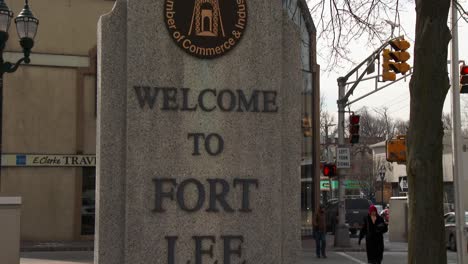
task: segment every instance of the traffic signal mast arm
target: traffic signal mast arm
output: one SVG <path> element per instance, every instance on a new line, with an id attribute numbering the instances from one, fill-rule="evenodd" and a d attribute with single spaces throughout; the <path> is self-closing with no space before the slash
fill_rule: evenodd
<path id="1" fill-rule="evenodd" d="M 398 36 L 400 37 L 393 38 L 386 42 L 358 65 L 353 69 L 346 75 L 342 77 L 338 78 L 338 82 L 341 83 L 345 84 L 349 78 L 351 76 L 357 72 L 361 67 L 367 63 L 369 63 L 368 64 L 364 71 L 354 83 L 352 87 L 351 87 L 343 98 L 340 98 L 338 103 L 341 103 L 346 104 L 349 98 L 353 93 L 355 89 L 359 83 L 364 77 L 365 76 L 367 71 L 374 63 L 379 57 L 379 55 L 387 46 L 392 45 L 396 41 L 403 38 L 403 36 Z M 407 55 L 403 55 L 401 56 L 405 56 Z"/>

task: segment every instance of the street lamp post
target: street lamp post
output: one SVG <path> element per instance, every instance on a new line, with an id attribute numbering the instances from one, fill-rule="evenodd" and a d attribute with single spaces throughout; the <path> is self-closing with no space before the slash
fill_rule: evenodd
<path id="1" fill-rule="evenodd" d="M 34 39 L 37 32 L 39 21 L 32 13 L 29 7 L 28 0 L 25 0 L 25 4 L 23 9 L 15 19 L 15 22 L 20 44 L 23 50 L 23 54 L 24 56 L 15 63 L 4 61 L 3 55 L 6 44 L 9 38 L 9 29 L 13 16 L 13 12 L 9 9 L 4 0 L 0 0 L 0 185 L 1 183 L 1 168 L 2 164 L 1 159 L 2 148 L 3 114 L 3 77 L 4 73 L 11 73 L 16 71 L 21 63 L 30 64 L 30 54 L 31 50 L 34 45 Z"/>
<path id="2" fill-rule="evenodd" d="M 384 201 L 384 187 L 385 171 L 385 167 L 383 164 L 379 169 L 379 174 L 381 182 L 381 198 L 382 208 L 385 208 Z"/>

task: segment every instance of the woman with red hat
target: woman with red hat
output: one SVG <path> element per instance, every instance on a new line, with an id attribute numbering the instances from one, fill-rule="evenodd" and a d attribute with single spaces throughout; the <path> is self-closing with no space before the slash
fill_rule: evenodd
<path id="1" fill-rule="evenodd" d="M 376 264 L 380 264 L 382 262 L 383 256 L 384 247 L 383 234 L 388 231 L 387 225 L 382 217 L 377 214 L 377 209 L 373 204 L 369 208 L 369 214 L 364 218 L 364 222 L 361 229 L 358 243 L 360 244 L 362 239 L 365 237 L 366 239 L 366 248 L 368 263 Z"/>

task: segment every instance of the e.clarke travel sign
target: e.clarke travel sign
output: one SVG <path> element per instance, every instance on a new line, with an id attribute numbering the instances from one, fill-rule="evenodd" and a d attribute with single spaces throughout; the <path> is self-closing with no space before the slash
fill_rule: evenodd
<path id="1" fill-rule="evenodd" d="M 4 167 L 96 167 L 96 155 L 78 155 L 72 154 L 68 155 L 64 154 L 59 154 L 55 155 L 51 154 L 1 154 L 1 165 Z"/>
<path id="2" fill-rule="evenodd" d="M 247 5 L 246 0 L 165 0 L 164 15 L 165 22 L 170 35 L 177 45 L 190 55 L 205 59 L 215 58 L 223 55 L 233 49 L 238 43 L 242 37 L 247 24 Z"/>

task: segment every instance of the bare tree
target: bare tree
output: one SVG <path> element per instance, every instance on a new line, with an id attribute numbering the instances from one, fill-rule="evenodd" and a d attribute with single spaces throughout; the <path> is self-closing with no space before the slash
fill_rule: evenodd
<path id="1" fill-rule="evenodd" d="M 334 116 L 325 110 L 326 105 L 325 104 L 325 96 L 322 94 L 320 98 L 320 135 L 324 140 L 321 146 L 321 161 L 327 161 L 331 156 L 331 151 L 329 147 L 331 142 L 330 138 L 334 138 L 337 133 L 337 129 L 336 122 Z"/>
<path id="2" fill-rule="evenodd" d="M 380 197 L 375 196 L 377 191 L 381 191 L 381 183 L 378 175 L 379 170 L 383 165 L 387 171 L 392 171 L 392 167 L 390 163 L 385 160 L 384 156 L 380 156 L 376 158 L 372 156 L 372 149 L 367 145 L 359 145 L 357 146 L 353 146 L 352 151 L 353 163 L 353 172 L 350 176 L 350 179 L 357 181 L 359 185 L 361 191 L 368 199 L 373 200 Z"/>
<path id="3" fill-rule="evenodd" d="M 388 137 L 392 137 L 394 133 L 394 123 L 392 118 L 388 114 L 388 108 L 375 109 L 371 112 L 367 107 L 363 107 L 356 111 L 361 115 L 360 126 L 360 134 L 362 137 L 373 138 L 383 140 Z"/>
<path id="4" fill-rule="evenodd" d="M 406 135 L 409 127 L 409 122 L 407 119 L 406 121 L 402 120 L 396 120 L 395 123 L 395 135 Z"/>
<path id="5" fill-rule="evenodd" d="M 452 119 L 450 114 L 448 113 L 443 113 L 442 116 L 442 125 L 444 130 L 451 130 L 452 128 Z"/>
<path id="6" fill-rule="evenodd" d="M 396 24 L 399 24 L 399 0 L 308 0 L 318 31 L 317 39 L 324 40 L 330 53 L 325 55 L 327 58 L 331 58 L 327 68 L 331 70 L 331 66 L 338 66 L 339 61 L 351 61 L 348 55 L 350 51 L 348 47 L 350 43 L 359 39 L 366 38 L 365 42 L 374 45 L 381 42 L 388 37 L 388 28 L 392 28 L 392 34 Z M 390 22 L 390 26 L 387 21 L 398 21 L 395 23 Z"/>
<path id="7" fill-rule="evenodd" d="M 369 199 L 373 200 L 375 193 L 376 180 L 374 176 L 374 168 L 373 164 L 372 151 L 368 145 L 355 145 L 352 149 L 352 155 L 353 159 L 352 161 L 353 167 L 353 172 L 350 177 L 350 179 L 357 181 L 359 185 L 361 192 Z"/>
<path id="8" fill-rule="evenodd" d="M 410 124 L 408 132 L 407 169 L 410 196 L 409 205 L 409 221 L 410 225 L 408 263 L 442 264 L 447 262 L 446 256 L 443 211 L 442 141 L 443 137 L 442 115 L 443 105 L 449 89 L 449 82 L 446 63 L 448 52 L 448 46 L 451 36 L 447 23 L 450 4 L 451 0 L 416 0 L 416 31 L 414 53 L 414 66 L 410 84 Z M 348 44 L 355 39 L 361 37 L 367 37 L 369 43 L 382 42 L 384 34 L 382 29 L 381 18 L 388 19 L 393 23 L 399 24 L 398 10 L 401 3 L 397 0 L 309 0 L 318 29 L 318 39 L 327 40 L 332 53 L 332 65 L 337 62 L 339 58 L 346 59 Z"/>
<path id="9" fill-rule="evenodd" d="M 394 137 L 395 131 L 395 123 L 392 117 L 389 116 L 388 111 L 388 107 L 381 107 L 383 108 L 375 109 L 374 108 L 374 112 L 377 114 L 378 118 L 383 124 L 385 128 L 385 133 L 386 139 L 389 139 Z"/>
<path id="10" fill-rule="evenodd" d="M 464 137 L 468 137 L 468 97 L 466 96 L 461 96 L 461 101 L 463 109 L 462 114 L 462 133 Z"/>
<path id="11" fill-rule="evenodd" d="M 395 132 L 395 122 L 388 114 L 388 108 L 375 109 L 371 111 L 367 107 L 363 107 L 356 111 L 361 115 L 360 126 L 360 134 L 362 138 L 359 143 L 352 146 L 353 170 L 349 177 L 354 180 L 358 181 L 361 191 L 370 199 L 374 199 L 376 190 L 376 174 L 375 163 L 372 156 L 372 150 L 369 145 L 380 142 L 388 137 L 388 138 L 392 137 Z M 378 161 L 379 168 L 381 166 L 380 161 Z"/>
<path id="12" fill-rule="evenodd" d="M 320 98 L 320 132 L 322 137 L 326 140 L 330 137 L 334 137 L 337 133 L 337 131 L 335 117 L 326 110 L 325 109 L 326 106 L 325 101 L 325 96 L 322 94 Z"/>

